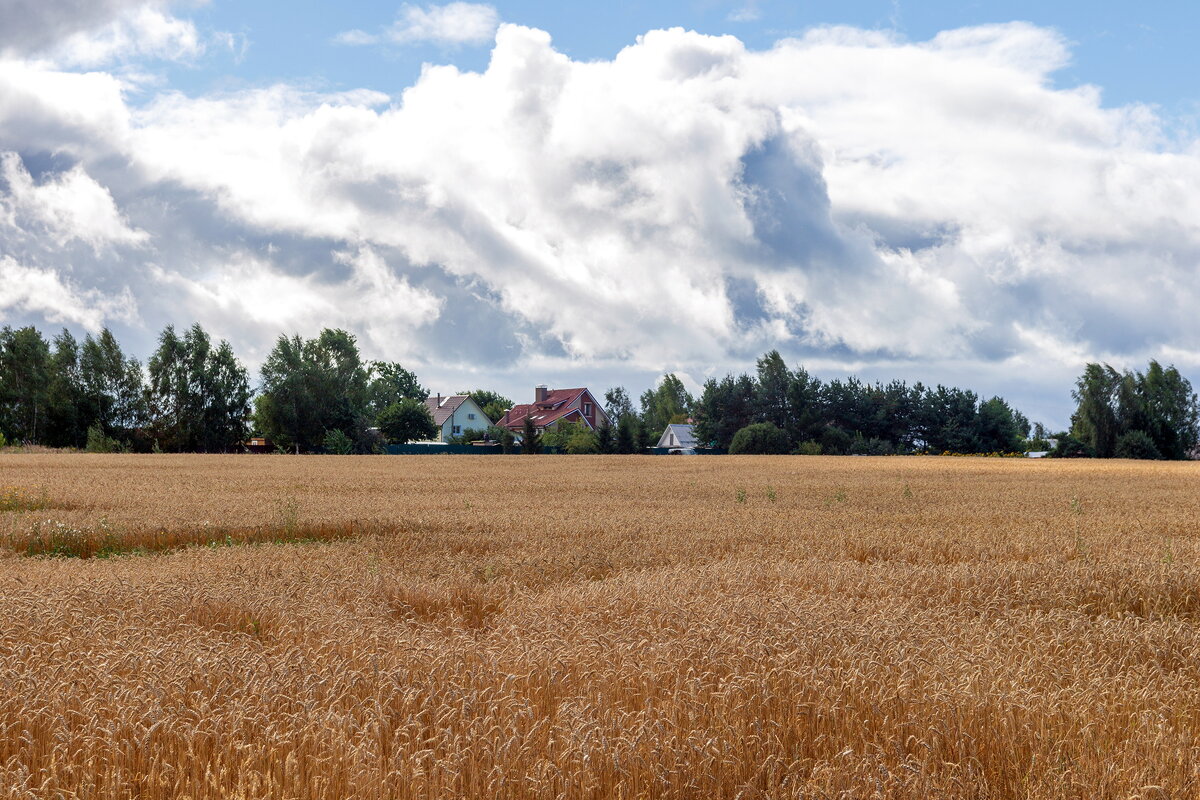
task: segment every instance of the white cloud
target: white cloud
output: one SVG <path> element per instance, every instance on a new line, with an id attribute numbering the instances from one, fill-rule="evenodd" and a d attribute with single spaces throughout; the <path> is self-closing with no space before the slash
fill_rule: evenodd
<path id="1" fill-rule="evenodd" d="M 48 57 L 56 63 L 68 68 L 93 68 L 124 60 L 149 58 L 173 61 L 190 61 L 204 55 L 206 44 L 191 21 L 179 19 L 151 6 L 142 6 L 126 12 L 116 19 L 99 28 L 73 33 L 48 51 Z M 232 48 L 232 38 L 226 42 Z"/>
<path id="2" fill-rule="evenodd" d="M 383 34 L 373 34 L 357 29 L 338 34 L 333 41 L 341 44 L 363 45 L 387 42 L 402 44 L 422 42 L 455 45 L 488 43 L 492 39 L 500 22 L 498 11 L 491 5 L 465 2 L 452 2 L 447 4 L 421 6 L 406 4 L 401 7 L 397 20 Z"/>
<path id="3" fill-rule="evenodd" d="M 61 276 L 57 270 L 24 266 L 8 255 L 0 255 L 0 285 L 5 289 L 0 294 L 0 312 L 14 311 L 34 312 L 49 323 L 71 323 L 79 325 L 90 331 L 97 331 L 109 320 L 133 320 L 136 316 L 136 302 L 128 290 L 117 296 L 108 296 L 94 289 L 82 288 Z"/>
<path id="4" fill-rule="evenodd" d="M 1096 357 L 1137 361 L 1156 355 L 1199 352 L 1200 144 L 1171 145 L 1159 116 L 1146 106 L 1106 107 L 1096 87 L 1057 89 L 1052 76 L 1071 56 L 1057 32 L 1018 23 L 951 31 L 915 44 L 888 33 L 829 27 L 754 53 L 733 37 L 709 37 L 678 30 L 649 32 L 609 61 L 579 63 L 556 51 L 545 32 L 501 25 L 489 67 L 483 74 L 430 66 L 396 104 L 376 94 L 317 95 L 282 86 L 194 98 L 167 92 L 131 112 L 112 78 L 64 74 L 25 63 L 0 62 L 0 140 L 15 151 L 54 149 L 83 165 L 33 188 L 74 180 L 95 199 L 129 232 L 180 239 L 152 253 L 158 282 L 195 319 L 245 323 L 240 337 L 253 348 L 290 326 L 344 324 L 380 350 L 406 348 L 434 362 L 478 357 L 450 349 L 467 332 L 540 368 L 676 369 L 698 375 L 740 366 L 771 345 L 830 369 L 899 370 L 911 377 L 970 375 L 1001 392 L 1015 371 L 1065 396 L 1078 360 Z M 396 28 L 452 40 L 432 19 L 454 5 L 405 9 Z M 229 241 L 291 243 L 277 253 Z"/>
<path id="5" fill-rule="evenodd" d="M 756 2 L 751 1 L 741 5 L 729 13 L 727 20 L 734 22 L 752 22 L 761 19 L 761 12 Z"/>
<path id="6" fill-rule="evenodd" d="M 82 241 L 97 251 L 116 245 L 141 245 L 149 239 L 148 233 L 130 227 L 117 208 L 110 192 L 89 176 L 80 165 L 36 183 L 15 152 L 0 152 L 0 178 L 8 188 L 0 192 L 0 230 L 8 229 L 10 235 L 24 234 L 44 237 L 60 248 L 75 240 Z"/>

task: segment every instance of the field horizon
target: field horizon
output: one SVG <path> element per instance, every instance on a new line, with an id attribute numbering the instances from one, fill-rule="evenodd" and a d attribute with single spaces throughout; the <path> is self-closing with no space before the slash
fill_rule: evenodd
<path id="1" fill-rule="evenodd" d="M 0 456 L 0 788 L 0 798 L 65 796 L 90 798 L 785 797 L 1115 798 L 1192 796 L 1200 789 L 1200 499 L 1197 463 L 916 457 L 258 456 L 4 454 Z"/>

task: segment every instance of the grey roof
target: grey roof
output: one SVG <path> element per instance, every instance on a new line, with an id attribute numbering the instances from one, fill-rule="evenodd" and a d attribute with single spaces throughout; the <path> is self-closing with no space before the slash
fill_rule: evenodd
<path id="1" fill-rule="evenodd" d="M 657 447 L 678 447 L 688 449 L 692 449 L 697 446 L 697 442 L 694 431 L 694 426 L 690 424 L 670 424 L 664 431 L 658 443 Z M 670 444 L 670 433 L 674 433 L 676 444 Z"/>

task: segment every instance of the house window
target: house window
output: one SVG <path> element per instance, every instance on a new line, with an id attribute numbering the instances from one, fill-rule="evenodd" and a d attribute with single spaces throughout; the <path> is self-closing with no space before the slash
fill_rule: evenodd
<path id="1" fill-rule="evenodd" d="M 584 415 L 590 417 L 592 414 L 592 404 L 584 402 L 583 407 L 583 411 Z"/>
<path id="2" fill-rule="evenodd" d="M 455 425 L 452 429 L 452 434 L 457 435 L 461 434 L 461 426 Z"/>
<path id="3" fill-rule="evenodd" d="M 468 416 L 467 414 L 469 420 L 474 420 L 476 419 L 476 415 L 472 413 L 468 413 Z"/>

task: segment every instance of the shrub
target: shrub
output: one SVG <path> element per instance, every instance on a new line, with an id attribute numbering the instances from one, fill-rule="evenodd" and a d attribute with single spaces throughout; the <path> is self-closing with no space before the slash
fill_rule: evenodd
<path id="1" fill-rule="evenodd" d="M 893 445 L 888 441 L 883 439 L 875 438 L 865 439 L 860 432 L 855 437 L 849 448 L 850 455 L 893 455 L 895 452 Z"/>
<path id="2" fill-rule="evenodd" d="M 809 440 L 799 444 L 797 448 L 793 452 L 793 454 L 800 455 L 822 455 L 822 445 L 818 442 L 813 440 Z"/>
<path id="3" fill-rule="evenodd" d="M 787 454 L 791 449 L 786 433 L 770 422 L 750 424 L 739 430 L 734 436 L 729 450 L 730 454 Z"/>
<path id="4" fill-rule="evenodd" d="M 105 435 L 103 431 L 99 425 L 94 425 L 88 428 L 87 437 L 87 441 L 85 450 L 89 453 L 114 453 L 121 452 L 123 448 L 120 442 L 113 438 Z"/>
<path id="5" fill-rule="evenodd" d="M 1096 454 L 1094 448 L 1070 434 L 1063 433 L 1056 436 L 1057 444 L 1052 453 L 1053 458 L 1094 458 Z"/>
<path id="6" fill-rule="evenodd" d="M 595 433 L 589 430 L 580 430 L 571 435 L 565 446 L 567 453 L 572 454 L 598 454 L 600 450 L 597 437 Z"/>
<path id="7" fill-rule="evenodd" d="M 1163 457 L 1153 440 L 1144 430 L 1132 430 L 1120 436 L 1117 440 L 1115 448 L 1115 457 L 1120 458 L 1154 460 L 1161 460 Z"/>
<path id="8" fill-rule="evenodd" d="M 348 455 L 353 451 L 354 443 L 344 432 L 339 429 L 335 429 L 327 431 L 323 439 L 323 446 L 326 451 L 331 454 L 342 455 Z"/>
<path id="9" fill-rule="evenodd" d="M 833 455 L 845 455 L 849 450 L 852 443 L 852 436 L 839 426 L 829 425 L 823 429 L 820 439 L 820 443 L 823 453 Z"/>
<path id="10" fill-rule="evenodd" d="M 409 442 L 435 438 L 438 434 L 438 429 L 424 403 L 415 399 L 406 397 L 382 410 L 376 420 L 380 431 L 390 443 L 403 445 Z"/>
<path id="11" fill-rule="evenodd" d="M 0 450 L 7 446 L 7 441 L 3 433 L 0 431 Z"/>

